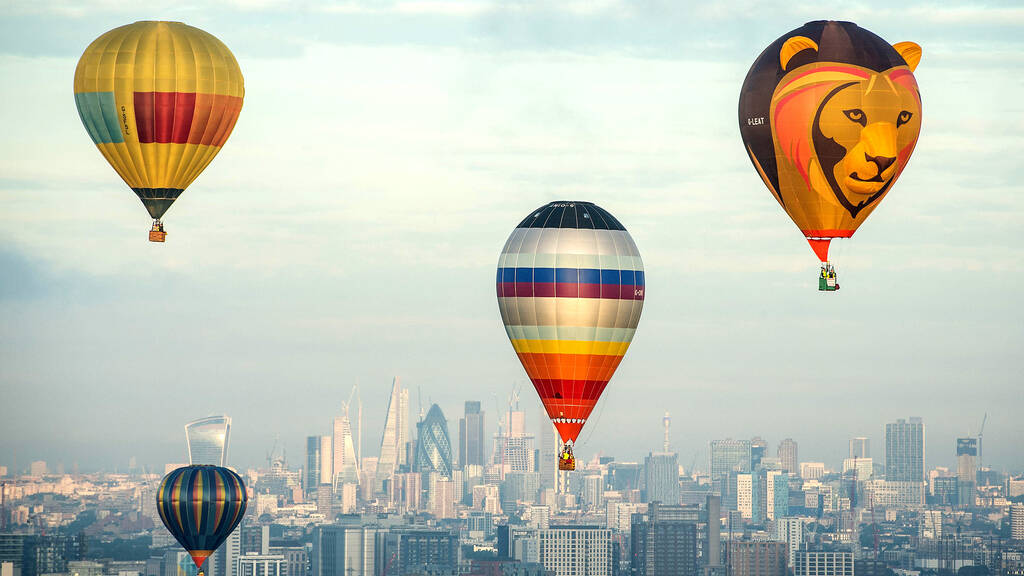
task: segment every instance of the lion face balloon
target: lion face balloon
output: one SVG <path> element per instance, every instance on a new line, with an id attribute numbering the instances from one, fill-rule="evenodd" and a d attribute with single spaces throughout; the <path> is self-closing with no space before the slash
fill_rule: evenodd
<path id="1" fill-rule="evenodd" d="M 913 72 L 921 58 L 921 48 L 910 41 L 892 45 L 850 22 L 817 21 L 806 24 L 776 40 L 759 56 L 746 76 L 739 103 L 740 131 L 754 167 L 782 207 L 809 240 L 823 261 L 827 260 L 828 239 L 851 236 L 889 191 L 911 157 L 921 129 L 921 98 Z"/>

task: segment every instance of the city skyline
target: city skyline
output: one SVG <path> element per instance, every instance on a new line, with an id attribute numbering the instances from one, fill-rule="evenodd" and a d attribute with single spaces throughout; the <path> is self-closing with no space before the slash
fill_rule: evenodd
<path id="1" fill-rule="evenodd" d="M 323 436 L 314 434 L 319 428 L 313 427 L 291 436 L 279 436 L 274 438 L 274 448 L 281 451 L 292 469 L 303 468 L 306 475 L 305 465 L 310 459 L 309 444 L 313 438 L 317 439 L 318 450 L 330 450 L 325 474 L 334 475 L 336 483 L 353 481 L 360 476 L 358 469 L 368 458 L 372 459 L 373 473 L 378 484 L 391 475 L 383 472 L 378 459 L 382 454 L 379 450 L 362 454 L 360 459 L 342 464 L 352 471 L 344 477 L 332 467 L 335 460 L 343 461 L 354 456 L 353 436 L 347 412 L 328 420 L 322 430 L 339 434 L 344 448 L 338 452 L 330 434 Z M 639 447 L 627 454 L 616 454 L 610 451 L 589 451 L 586 444 L 581 444 L 580 455 L 585 462 L 599 455 L 609 456 L 621 462 L 643 463 L 652 454 L 659 455 L 665 436 L 669 438 L 673 454 L 688 475 L 697 472 L 716 477 L 712 470 L 710 449 L 715 442 L 740 443 L 750 446 L 759 442 L 766 442 L 762 436 L 756 434 L 746 438 L 731 434 L 713 438 L 679 440 L 665 425 L 665 417 L 656 418 L 661 437 L 648 448 Z M 792 438 L 784 432 L 779 433 L 787 436 L 767 443 L 768 452 L 762 450 L 757 459 L 769 458 L 785 467 L 782 451 L 787 442 L 794 442 L 793 451 L 797 466 L 793 473 L 800 474 L 800 463 L 824 462 L 826 468 L 842 472 L 851 460 L 847 456 L 847 450 L 852 450 L 855 442 L 860 445 L 866 437 L 869 445 L 873 437 L 882 450 L 876 450 L 874 463 L 883 467 L 889 459 L 886 439 L 889 429 L 898 426 L 906 427 L 908 422 L 928 425 L 919 416 L 895 418 L 880 425 L 881 430 L 878 436 L 848 436 L 846 444 L 830 447 L 824 455 L 813 453 L 805 455 L 806 446 L 797 438 Z M 501 434 L 509 434 L 509 428 L 513 429 L 511 436 L 526 434 L 530 440 L 530 450 L 551 448 L 534 444 L 534 439 L 543 437 L 548 420 L 540 403 L 531 410 L 519 408 L 520 397 L 515 393 L 504 407 L 496 405 L 500 417 L 484 428 L 484 454 L 486 463 L 500 463 L 499 442 L 506 442 L 505 450 L 509 451 L 508 439 Z M 930 468 L 941 467 L 957 472 L 964 466 L 962 453 L 967 442 L 974 440 L 974 455 L 970 464 L 976 468 L 977 437 L 956 436 L 946 445 L 939 445 L 929 432 L 928 437 L 922 439 L 924 454 L 935 454 L 935 462 L 925 457 L 918 472 L 921 479 Z M 111 467 L 74 460 L 75 465 L 85 471 L 110 471 L 114 469 L 127 469 L 128 458 L 139 466 L 148 466 L 155 470 L 164 465 L 177 462 L 189 462 L 188 440 L 183 460 L 171 457 L 166 460 L 147 462 L 136 454 L 128 455 L 122 464 L 114 463 Z M 381 425 L 382 440 L 394 442 L 394 454 L 405 454 L 402 444 L 409 443 L 415 448 L 417 438 L 416 431 L 426 414 L 426 410 L 411 422 L 410 430 L 398 432 L 398 423 L 393 434 Z M 391 393 L 383 405 L 368 408 L 369 421 L 379 411 L 386 416 L 394 413 L 391 404 L 396 399 L 400 399 L 394 410 L 401 412 L 408 400 L 409 390 L 401 386 L 396 376 L 392 381 Z M 449 467 L 460 465 L 457 427 L 449 430 Z M 186 431 L 191 426 L 226 422 L 226 427 L 231 427 L 233 421 L 231 415 L 223 414 L 198 419 L 186 424 Z M 69 471 L 72 466 L 59 459 L 32 458 L 20 461 L 19 468 L 27 471 L 30 463 L 41 461 L 52 465 L 58 463 Z M 266 462 L 267 448 L 254 447 L 262 456 L 248 463 L 228 464 L 239 469 L 252 468 Z M 454 420 L 440 404 L 432 403 L 430 407 L 436 406 L 439 416 L 450 422 Z M 1023 469 L 1005 468 L 986 462 L 985 466 L 994 470 L 1015 473 Z M 370 429 L 363 432 L 370 434 L 371 444 L 379 432 Z M 750 464 L 742 469 L 748 473 L 756 461 L 752 455 Z M 0 466 L 6 466 L 13 472 L 11 465 L 0 460 Z M 777 446 L 780 456 L 770 456 Z M 480 403 L 467 400 L 461 405 Z M 685 450 L 676 450 L 677 445 L 683 445 Z M 456 423 L 461 413 L 455 412 Z M 517 418 L 513 423 L 507 420 L 511 417 Z M 902 456 L 901 464 L 909 456 Z M 292 448 L 292 444 L 297 444 L 299 449 Z M 348 409 L 343 402 L 343 411 Z M 800 457 L 796 456 L 797 445 Z M 374 410 L 383 406 L 385 410 Z M 318 452 L 317 458 L 323 458 Z M 224 458 L 227 452 L 225 445 Z"/>
<path id="2" fill-rule="evenodd" d="M 139 6 L 89 0 L 81 2 L 6 3 L 0 10 L 0 67 L 5 135 L 0 145 L 0 378 L 0 463 L 41 460 L 114 468 L 133 456 L 143 463 L 182 461 L 180 423 L 212 413 L 232 414 L 232 463 L 257 464 L 279 436 L 292 462 L 301 460 L 310 422 L 327 427 L 352 384 L 361 384 L 367 438 L 383 429 L 382 409 L 393 375 L 443 409 L 454 429 L 464 400 L 479 400 L 485 412 L 517 388 L 532 411 L 531 386 L 508 343 L 494 301 L 493 273 L 503 242 L 527 210 L 559 198 L 593 201 L 620 218 L 644 256 L 648 294 L 635 340 L 582 435 L 581 456 L 600 450 L 636 461 L 662 444 L 661 414 L 673 414 L 672 445 L 684 462 L 705 460 L 710 439 L 766 437 L 769 457 L 785 436 L 798 441 L 802 458 L 840 463 L 850 436 L 870 436 L 879 460 L 886 422 L 917 415 L 929 423 L 925 462 L 955 466 L 954 439 L 974 434 L 987 412 L 984 463 L 1013 470 L 1023 467 L 1017 357 L 1024 346 L 1024 311 L 1007 288 L 1024 280 L 1018 162 L 1006 151 L 1024 148 L 1018 104 L 1022 9 L 1011 1 L 938 7 L 928 3 L 766 3 L 748 11 L 683 3 L 540 3 L 513 9 L 491 2 L 352 2 L 346 10 L 246 1 L 217 5 L 161 1 Z M 833 248 L 844 288 L 830 299 L 815 291 L 817 261 L 750 166 L 738 134 L 736 104 L 742 80 L 757 55 L 780 34 L 818 17 L 852 20 L 891 42 L 916 41 L 924 51 L 916 74 L 924 104 L 921 140 L 897 187 L 854 239 Z M 138 227 L 143 208 L 96 152 L 76 112 L 70 81 L 85 45 L 113 26 L 153 18 L 184 21 L 205 29 L 232 47 L 246 80 L 246 101 L 230 143 L 167 215 L 170 233 L 165 245 L 148 245 Z"/>

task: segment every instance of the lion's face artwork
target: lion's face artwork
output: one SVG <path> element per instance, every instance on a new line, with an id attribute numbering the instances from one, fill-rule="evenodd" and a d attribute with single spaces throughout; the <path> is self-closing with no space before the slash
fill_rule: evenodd
<path id="1" fill-rule="evenodd" d="M 920 59 L 920 48 L 911 42 L 892 45 L 851 23 L 815 22 L 793 32 L 769 47 L 749 73 L 740 102 L 741 128 L 752 162 L 779 202 L 807 237 L 849 237 L 884 197 L 907 164 L 920 133 L 922 108 L 919 90 L 912 71 Z M 794 33 L 816 33 L 816 39 Z"/>

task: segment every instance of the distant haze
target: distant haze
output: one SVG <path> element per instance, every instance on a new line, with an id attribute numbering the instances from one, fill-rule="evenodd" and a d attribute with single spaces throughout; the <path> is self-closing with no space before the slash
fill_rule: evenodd
<path id="1" fill-rule="evenodd" d="M 629 229 L 644 258 L 648 294 L 635 341 L 583 434 L 578 456 L 586 461 L 597 451 L 630 461 L 661 447 L 663 413 L 672 415 L 671 440 L 682 466 L 704 468 L 709 439 L 765 437 L 771 456 L 783 437 L 797 440 L 800 458 L 839 466 L 851 436 L 869 436 L 874 457 L 884 462 L 884 423 L 917 415 L 926 422 L 927 466 L 954 466 L 956 437 L 976 433 L 986 411 L 984 462 L 1000 469 L 1024 469 L 1021 375 L 1024 208 L 1024 34 L 1024 9 L 1014 2 L 946 5 L 830 2 L 805 7 L 783 2 L 713 4 L 602 2 L 345 2 L 330 9 L 266 0 L 237 0 L 221 5 L 156 1 L 145 14 L 124 3 L 4 2 L 0 19 L 0 466 L 40 460 L 88 469 L 125 467 L 131 455 L 149 467 L 185 460 L 183 423 L 214 412 L 232 416 L 230 463 L 241 468 L 260 465 L 277 438 L 293 467 L 301 464 L 306 435 L 326 434 L 355 382 L 362 390 L 366 455 L 376 456 L 393 375 L 410 388 L 410 412 L 439 402 L 455 439 L 464 400 L 481 400 L 491 434 L 498 409 L 518 386 L 536 432 L 538 403 L 502 328 L 495 301 L 494 273 L 500 248 L 519 219 L 554 198 L 590 200 L 610 211 Z M 923 130 L 915 154 L 890 195 L 852 239 L 834 248 L 842 292 L 818 294 L 816 257 L 755 174 L 740 143 L 736 115 L 738 90 L 751 63 L 769 43 L 807 20 L 850 19 L 890 41 L 917 41 L 925 52 L 916 74 L 923 96 Z M 100 156 L 79 121 L 71 91 L 75 62 L 90 41 L 112 27 L 142 19 L 180 20 L 212 32 L 234 51 L 247 81 L 245 102 L 237 127 L 221 154 L 166 215 L 167 244 L 147 243 L 148 216 L 138 200 Z"/>

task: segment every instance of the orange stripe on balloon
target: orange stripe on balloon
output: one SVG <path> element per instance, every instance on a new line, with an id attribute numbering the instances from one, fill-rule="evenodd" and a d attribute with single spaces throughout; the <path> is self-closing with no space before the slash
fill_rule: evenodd
<path id="1" fill-rule="evenodd" d="M 520 353 L 518 355 L 530 379 L 557 380 L 610 380 L 623 356 L 579 354 L 552 354 Z"/>

